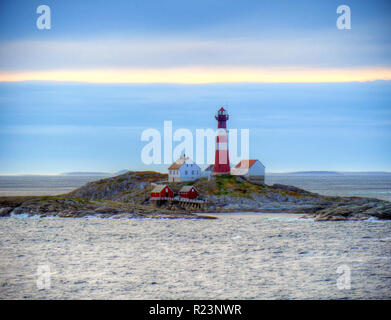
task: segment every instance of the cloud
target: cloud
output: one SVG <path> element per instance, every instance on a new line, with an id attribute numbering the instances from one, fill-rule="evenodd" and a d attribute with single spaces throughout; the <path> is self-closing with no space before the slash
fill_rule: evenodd
<path id="1" fill-rule="evenodd" d="M 275 35 L 271 37 L 259 37 L 212 39 L 206 37 L 198 38 L 159 37 L 108 39 L 93 39 L 74 41 L 22 41 L 4 42 L 0 44 L 0 69 L 6 71 L 64 70 L 121 69 L 138 69 L 205 67 L 242 67 L 335 68 L 386 66 L 391 67 L 391 45 L 380 43 L 367 35 L 357 36 L 357 34 L 343 35 L 333 32 L 319 32 L 307 33 L 303 36 L 297 35 Z"/>
<path id="2" fill-rule="evenodd" d="M 158 36 L 110 38 L 88 39 L 73 41 L 60 41 L 56 40 L 36 41 L 31 40 L 4 42 L 0 44 L 0 81 L 46 80 L 51 81 L 72 81 L 112 83 L 204 83 L 227 82 L 332 82 L 386 80 L 390 79 L 391 59 L 391 45 L 375 36 L 364 32 L 344 33 L 338 30 L 318 31 L 301 34 L 288 32 L 284 34 L 256 35 L 226 38 L 200 37 L 193 36 L 186 38 L 176 36 L 156 37 Z"/>

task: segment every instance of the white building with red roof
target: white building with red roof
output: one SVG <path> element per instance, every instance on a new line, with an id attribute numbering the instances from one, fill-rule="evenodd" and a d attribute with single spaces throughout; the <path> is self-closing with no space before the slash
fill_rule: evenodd
<path id="1" fill-rule="evenodd" d="M 182 156 L 168 168 L 168 182 L 173 182 L 192 181 L 198 179 L 201 175 L 201 168 L 188 157 Z"/>
<path id="2" fill-rule="evenodd" d="M 231 169 L 231 175 L 243 176 L 245 178 L 251 181 L 262 183 L 264 183 L 265 179 L 265 166 L 257 159 L 249 159 L 247 160 L 241 160 L 235 167 Z"/>

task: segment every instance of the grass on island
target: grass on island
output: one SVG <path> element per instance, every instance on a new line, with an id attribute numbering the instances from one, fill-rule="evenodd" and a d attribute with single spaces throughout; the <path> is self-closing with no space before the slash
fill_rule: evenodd
<path id="1" fill-rule="evenodd" d="M 216 186 L 211 192 L 210 194 L 217 195 L 229 195 L 241 197 L 251 198 L 252 193 L 265 193 L 265 186 L 261 184 L 257 184 L 246 181 L 236 176 L 230 175 L 220 175 L 216 176 L 214 181 Z"/>

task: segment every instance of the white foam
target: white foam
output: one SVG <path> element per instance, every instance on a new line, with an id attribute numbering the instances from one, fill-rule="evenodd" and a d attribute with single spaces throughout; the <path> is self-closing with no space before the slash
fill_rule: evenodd
<path id="1" fill-rule="evenodd" d="M 262 219 L 267 220 L 285 221 L 312 221 L 315 219 L 311 218 L 306 218 L 306 219 L 299 217 L 265 217 Z"/>
<path id="2" fill-rule="evenodd" d="M 12 212 L 11 211 L 10 217 L 22 219 L 29 218 L 40 218 L 40 215 L 33 215 L 31 216 L 28 214 L 27 213 L 15 214 Z"/>
<path id="3" fill-rule="evenodd" d="M 379 219 L 375 217 L 371 217 L 366 220 L 364 221 L 371 222 L 384 222 L 388 221 L 386 220 Z"/>

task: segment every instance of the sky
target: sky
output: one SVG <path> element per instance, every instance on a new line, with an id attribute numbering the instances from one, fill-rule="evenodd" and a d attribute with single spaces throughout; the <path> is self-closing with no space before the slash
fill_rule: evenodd
<path id="1" fill-rule="evenodd" d="M 229 128 L 248 128 L 250 132 L 250 158 L 259 158 L 270 172 L 315 170 L 366 171 L 391 171 L 391 1 L 218 1 L 214 0 L 182 1 L 148 1 L 50 0 L 44 1 L 0 0 L 0 174 L 51 174 L 71 171 L 166 170 L 167 165 L 145 165 L 139 156 L 146 143 L 141 141 L 141 133 L 148 128 L 155 128 L 163 132 L 163 120 L 172 121 L 174 129 L 186 128 L 194 132 L 198 128 L 216 128 L 214 114 L 220 106 L 225 105 L 230 113 Z M 51 30 L 37 29 L 37 7 L 43 3 L 51 8 Z M 337 29 L 337 6 L 349 5 L 351 12 L 351 30 Z"/>

